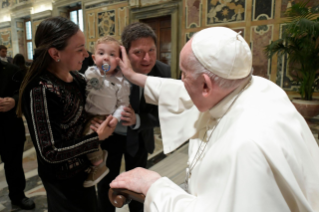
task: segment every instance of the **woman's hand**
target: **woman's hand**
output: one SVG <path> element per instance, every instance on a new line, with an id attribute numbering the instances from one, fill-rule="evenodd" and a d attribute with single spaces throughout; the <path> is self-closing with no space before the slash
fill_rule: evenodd
<path id="1" fill-rule="evenodd" d="M 96 118 L 90 122 L 92 123 L 90 127 L 90 128 L 97 133 L 100 141 L 104 140 L 110 136 L 114 132 L 116 125 L 114 126 L 110 126 L 110 122 L 113 118 L 112 114 L 111 116 L 110 114 L 104 121 Z"/>

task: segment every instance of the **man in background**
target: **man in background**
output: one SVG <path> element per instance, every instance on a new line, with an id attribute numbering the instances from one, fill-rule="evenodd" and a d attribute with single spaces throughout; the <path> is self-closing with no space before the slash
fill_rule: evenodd
<path id="1" fill-rule="evenodd" d="M 25 134 L 25 130 L 22 118 L 18 118 L 15 112 L 17 103 L 19 98 L 18 93 L 24 74 L 18 67 L 2 61 L 0 61 L 0 153 L 4 166 L 5 174 L 8 186 L 9 193 L 9 197 L 13 206 L 17 206 L 22 209 L 29 210 L 34 209 L 35 205 L 33 201 L 25 196 L 24 190 L 26 185 L 26 182 L 24 172 L 22 165 L 22 161 L 24 148 L 24 144 L 26 139 Z"/>
<path id="2" fill-rule="evenodd" d="M 7 57 L 7 47 L 3 45 L 0 45 L 0 60 L 8 63 L 12 64 L 12 59 L 11 57 Z"/>
<path id="3" fill-rule="evenodd" d="M 121 165 L 122 156 L 125 155 L 125 166 L 127 171 L 139 167 L 146 167 L 147 161 L 148 153 L 153 153 L 154 149 L 154 133 L 153 128 L 159 126 L 158 107 L 146 103 L 143 95 L 144 91 L 132 83 L 130 98 L 131 107 L 126 107 L 122 113 L 121 121 L 115 130 L 114 134 L 101 144 L 102 149 L 106 149 L 109 153 L 107 162 L 110 172 L 98 185 L 98 193 L 101 211 L 106 212 L 115 212 L 114 206 L 109 202 L 108 197 L 109 184 L 119 174 Z M 134 23 L 129 25 L 123 30 L 121 39 L 129 58 L 134 71 L 145 75 L 162 77 L 167 78 L 171 77 L 170 66 L 156 60 L 156 44 L 157 40 L 154 31 L 147 25 L 143 23 Z M 143 211 L 143 204 L 133 201 L 129 204 L 130 212 L 138 212 Z"/>

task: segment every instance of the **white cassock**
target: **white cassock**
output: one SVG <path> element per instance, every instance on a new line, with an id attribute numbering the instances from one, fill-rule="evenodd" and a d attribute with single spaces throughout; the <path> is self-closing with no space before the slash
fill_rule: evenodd
<path id="1" fill-rule="evenodd" d="M 189 152 L 189 164 L 192 162 L 208 125 L 208 136 L 218 121 L 219 121 L 199 160 L 193 170 L 189 182 L 189 194 L 164 176 L 156 181 L 150 188 L 146 196 L 144 208 L 146 212 L 279 212 L 298 211 L 302 212 L 319 211 L 319 148 L 310 130 L 302 116 L 298 113 L 283 90 L 268 80 L 254 76 L 245 88 L 236 101 L 231 105 L 244 86 L 237 89 L 210 110 L 201 114 L 193 104 L 182 82 L 178 80 L 147 77 L 145 89 L 145 98 L 148 103 L 159 105 L 159 113 L 165 154 L 173 151 L 190 137 Z"/>

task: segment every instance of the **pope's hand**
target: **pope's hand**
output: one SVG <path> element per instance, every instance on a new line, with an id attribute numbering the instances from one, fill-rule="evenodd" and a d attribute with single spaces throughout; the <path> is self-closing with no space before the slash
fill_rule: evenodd
<path id="1" fill-rule="evenodd" d="M 132 69 L 130 61 L 127 55 L 125 48 L 122 46 L 120 46 L 120 50 L 122 55 L 122 58 L 116 58 L 117 61 L 120 68 L 120 69 L 125 77 L 130 81 L 132 75 L 136 73 Z"/>
<path id="2" fill-rule="evenodd" d="M 110 187 L 113 188 L 122 188 L 146 195 L 151 185 L 161 177 L 158 173 L 142 168 L 136 168 L 134 169 L 129 171 L 121 174 L 111 182 Z"/>
<path id="3" fill-rule="evenodd" d="M 147 77 L 146 75 L 135 72 L 132 68 L 130 60 L 127 55 L 125 48 L 122 46 L 120 46 L 120 50 L 122 55 L 122 58 L 121 59 L 117 57 L 116 59 L 119 66 L 121 70 L 123 75 L 125 76 L 127 80 L 136 85 L 144 88 Z"/>

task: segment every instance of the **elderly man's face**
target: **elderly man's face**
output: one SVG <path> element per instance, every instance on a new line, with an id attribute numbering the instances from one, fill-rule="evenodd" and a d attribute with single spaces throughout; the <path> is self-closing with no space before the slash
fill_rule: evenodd
<path id="1" fill-rule="evenodd" d="M 154 66 L 156 62 L 156 46 L 152 38 L 150 37 L 146 37 L 148 38 L 140 38 L 131 42 L 131 44 L 130 48 L 128 52 L 128 56 L 130 60 L 133 70 L 138 73 L 147 74 L 151 71 Z"/>
<path id="2" fill-rule="evenodd" d="M 212 108 L 214 105 L 215 98 L 214 97 L 214 90 L 212 86 L 211 81 L 208 76 L 204 74 L 200 75 L 196 78 L 194 76 L 194 70 L 191 69 L 191 65 L 189 62 L 189 55 L 193 53 L 192 52 L 191 46 L 192 38 L 184 47 L 181 52 L 180 57 L 180 68 L 182 71 L 182 80 L 187 91 L 193 102 L 198 109 L 199 111 L 204 112 Z"/>
<path id="3" fill-rule="evenodd" d="M 7 53 L 7 49 L 1 49 L 0 52 L 0 56 L 2 57 L 6 57 Z"/>
<path id="4" fill-rule="evenodd" d="M 205 101 L 203 101 L 202 94 L 202 89 L 201 80 L 199 76 L 196 80 L 193 73 L 194 71 L 189 69 L 188 59 L 188 55 L 191 50 L 189 43 L 185 45 L 185 46 L 182 50 L 180 56 L 180 67 L 182 71 L 182 80 L 187 91 L 193 102 L 197 108 L 201 111 L 205 111 L 204 106 L 205 108 Z"/>

